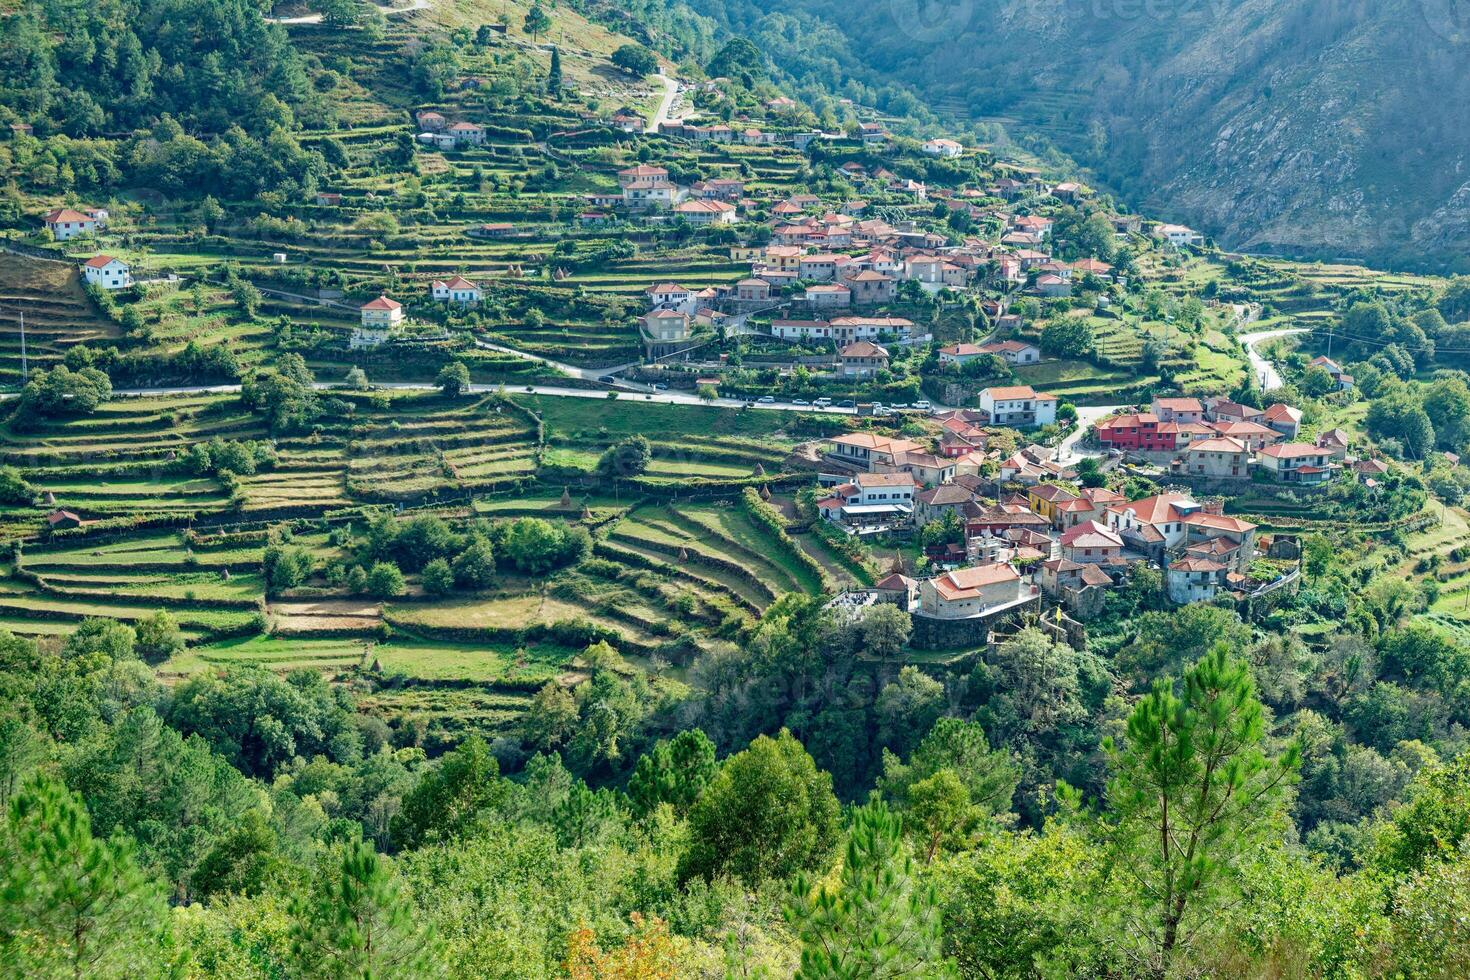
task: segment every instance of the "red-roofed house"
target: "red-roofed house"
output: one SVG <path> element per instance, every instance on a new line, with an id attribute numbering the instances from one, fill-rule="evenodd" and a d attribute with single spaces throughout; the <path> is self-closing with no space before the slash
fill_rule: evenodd
<path id="1" fill-rule="evenodd" d="M 1273 429 L 1252 421 L 1219 421 L 1207 424 L 1213 432 L 1222 437 L 1234 439 L 1244 444 L 1253 452 L 1258 452 L 1267 446 L 1282 440 L 1282 435 Z"/>
<path id="2" fill-rule="evenodd" d="M 735 291 L 737 300 L 744 302 L 761 302 L 768 301 L 771 296 L 771 286 L 769 282 L 759 278 L 747 278 L 736 283 Z"/>
<path id="3" fill-rule="evenodd" d="M 896 523 L 905 523 L 912 517 L 914 494 L 923 486 L 907 473 L 859 473 L 849 482 L 834 487 L 828 497 L 817 502 L 818 512 L 828 521 L 857 526 L 869 526 L 880 524 L 891 526 Z"/>
<path id="4" fill-rule="evenodd" d="M 1339 468 L 1330 449 L 1304 443 L 1284 443 L 1265 448 L 1258 455 L 1258 463 L 1263 470 L 1278 481 L 1306 484 L 1321 484 L 1331 480 Z"/>
<path id="5" fill-rule="evenodd" d="M 952 571 L 920 582 L 920 614 L 939 619 L 964 619 L 984 615 L 1028 597 L 1028 592 L 1020 575 L 1009 564 L 986 564 Z"/>
<path id="6" fill-rule="evenodd" d="M 1354 383 L 1354 379 L 1352 375 L 1346 373 L 1338 363 L 1324 355 L 1315 358 L 1310 362 L 1311 366 L 1324 368 L 1340 390 L 1350 389 Z"/>
<path id="7" fill-rule="evenodd" d="M 1161 422 L 1174 422 L 1178 423 L 1203 422 L 1205 413 L 1204 406 L 1198 399 L 1190 397 L 1154 397 L 1152 404 L 1153 412 Z"/>
<path id="8" fill-rule="evenodd" d="M 57 241 L 64 241 L 76 236 L 96 232 L 101 225 L 96 215 L 84 213 L 68 208 L 59 208 L 48 212 L 42 216 L 42 222 Z"/>
<path id="9" fill-rule="evenodd" d="M 1074 500 L 1057 503 L 1058 523 L 1061 528 L 1068 529 L 1088 521 L 1106 522 L 1106 508 L 1115 504 L 1126 502 L 1126 498 L 1116 492 L 1100 487 L 1098 488 L 1083 488 Z"/>
<path id="10" fill-rule="evenodd" d="M 697 292 L 676 283 L 664 282 L 649 286 L 644 291 L 653 309 L 673 309 L 692 313 L 697 302 Z"/>
<path id="11" fill-rule="evenodd" d="M 1289 439 L 1294 439 L 1298 432 L 1303 416 L 1301 410 L 1277 402 L 1264 411 L 1260 421 L 1267 426 L 1277 431 Z"/>
<path id="12" fill-rule="evenodd" d="M 1041 426 L 1054 423 L 1056 419 L 1057 397 L 1037 392 L 1028 385 L 985 388 L 980 392 L 978 400 L 980 409 L 987 413 L 992 424 L 1019 427 Z"/>
<path id="13" fill-rule="evenodd" d="M 1168 492 L 1134 501 L 1116 504 L 1107 508 L 1107 525 L 1122 536 L 1125 542 L 1139 551 L 1157 556 L 1166 548 L 1174 547 L 1185 538 L 1185 518 L 1203 510 L 1203 506 L 1184 493 Z"/>
<path id="14" fill-rule="evenodd" d="M 897 456 L 911 452 L 922 451 L 923 445 L 912 440 L 893 438 L 867 432 L 855 432 L 837 436 L 830 440 L 833 448 L 830 454 L 833 459 L 865 469 L 871 469 L 874 464 L 893 465 Z"/>
<path id="15" fill-rule="evenodd" d="M 889 367 L 889 352 L 886 348 L 868 341 L 859 341 L 844 347 L 839 353 L 838 358 L 839 363 L 838 372 L 841 377 L 863 378 L 872 377 Z"/>
<path id="16" fill-rule="evenodd" d="M 384 295 L 380 296 L 362 305 L 360 309 L 361 327 L 370 329 L 374 328 L 381 329 L 390 328 L 401 323 L 403 318 L 402 305 Z"/>
<path id="17" fill-rule="evenodd" d="M 838 309 L 848 307 L 851 303 L 851 290 L 845 285 L 837 283 L 819 283 L 807 287 L 803 295 L 808 305 L 815 309 Z"/>
<path id="18" fill-rule="evenodd" d="M 83 521 L 76 513 L 59 509 L 47 514 L 48 527 L 53 530 L 59 530 L 79 527 Z"/>
<path id="19" fill-rule="evenodd" d="M 1250 475 L 1250 449 L 1242 441 L 1226 437 L 1215 437 L 1194 442 L 1189 445 L 1180 459 L 1174 461 L 1174 471 L 1194 476 L 1224 479 L 1248 479 Z"/>
<path id="20" fill-rule="evenodd" d="M 1041 351 L 1034 345 L 1016 340 L 990 341 L 978 347 L 980 353 L 996 355 L 1009 364 L 1015 365 L 1034 364 L 1039 362 L 1041 358 Z"/>
<path id="21" fill-rule="evenodd" d="M 1089 520 L 1076 526 L 1063 534 L 1059 540 L 1062 557 L 1081 564 L 1113 565 L 1122 563 L 1123 539 L 1119 533 L 1096 521 Z"/>
<path id="22" fill-rule="evenodd" d="M 852 273 L 843 274 L 841 282 L 851 291 L 852 301 L 859 305 L 869 305 L 887 302 L 893 298 L 895 279 L 891 276 L 872 269 L 865 269 Z"/>
<path id="23" fill-rule="evenodd" d="M 1208 558 L 1189 556 L 1171 562 L 1165 572 L 1166 593 L 1171 601 L 1180 605 L 1196 602 L 1213 600 L 1227 583 L 1228 566 Z"/>
<path id="24" fill-rule="evenodd" d="M 1095 564 L 1082 564 L 1063 557 L 1041 562 L 1037 570 L 1037 580 L 1043 591 L 1062 603 L 1077 616 L 1085 618 L 1097 615 L 1103 610 L 1107 590 L 1114 585 L 1112 578 Z"/>
<path id="25" fill-rule="evenodd" d="M 1059 505 L 1065 504 L 1077 499 L 1077 495 L 1064 487 L 1049 483 L 1040 483 L 1028 489 L 1027 500 L 1029 508 L 1052 524 L 1060 526 L 1060 516 Z"/>
<path id="26" fill-rule="evenodd" d="M 669 184 L 669 173 L 666 168 L 645 164 L 639 164 L 632 167 L 621 170 L 617 173 L 617 178 L 620 185 L 625 187 L 632 183 L 641 182 L 660 184 Z"/>
<path id="27" fill-rule="evenodd" d="M 684 201 L 674 207 L 674 213 L 692 225 L 699 226 L 732 224 L 736 222 L 737 215 L 735 206 L 722 200 L 702 200 Z"/>
<path id="28" fill-rule="evenodd" d="M 110 290 L 125 288 L 132 285 L 133 281 L 129 266 L 121 260 L 107 255 L 99 255 L 87 260 L 82 267 L 83 278 L 87 284 Z"/>
<path id="29" fill-rule="evenodd" d="M 457 304 L 463 306 L 473 306 L 481 301 L 483 294 L 481 288 L 474 283 L 460 276 L 455 276 L 447 280 L 437 280 L 432 282 L 430 287 L 431 297 L 437 301 Z"/>
<path id="30" fill-rule="evenodd" d="M 1170 452 L 1176 450 L 1177 428 L 1160 432 L 1160 419 L 1152 413 L 1127 413 L 1099 421 L 1094 427 L 1098 440 L 1104 448 L 1126 451 L 1159 452 Z"/>

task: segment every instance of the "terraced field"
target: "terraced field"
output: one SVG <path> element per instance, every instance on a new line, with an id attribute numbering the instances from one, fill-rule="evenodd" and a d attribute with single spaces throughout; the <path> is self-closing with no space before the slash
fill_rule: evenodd
<path id="1" fill-rule="evenodd" d="M 0 253 L 0 384 L 13 385 L 20 381 L 22 318 L 25 326 L 26 353 L 31 368 L 50 368 L 73 346 L 118 338 L 120 331 L 116 325 L 98 313 L 82 287 L 79 274 L 74 266 L 20 256 L 12 253 Z"/>
<path id="2" fill-rule="evenodd" d="M 197 518 L 293 511 L 314 512 L 355 503 L 413 499 L 441 492 L 490 492 L 513 487 L 533 477 L 537 468 L 534 424 L 524 412 L 490 395 L 450 403 L 423 392 L 402 392 L 375 398 L 343 393 L 355 410 L 350 416 L 323 422 L 311 436 L 277 439 L 278 463 L 251 475 L 223 479 L 190 474 L 178 455 L 191 444 L 211 439 L 258 440 L 269 436 L 259 419 L 230 394 L 127 399 L 104 403 L 93 415 L 28 430 L 0 429 L 0 460 L 24 468 L 28 480 L 44 494 L 35 506 L 0 507 L 0 532 L 11 537 L 40 530 L 45 514 L 58 507 L 72 510 L 86 520 Z"/>

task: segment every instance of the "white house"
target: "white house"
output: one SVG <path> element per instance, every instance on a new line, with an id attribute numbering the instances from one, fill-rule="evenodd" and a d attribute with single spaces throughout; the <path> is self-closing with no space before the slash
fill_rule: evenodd
<path id="1" fill-rule="evenodd" d="M 68 208 L 59 208 L 46 213 L 42 218 L 43 223 L 57 241 L 64 241 L 79 235 L 93 233 L 103 226 L 103 222 L 94 213 L 84 213 Z"/>
<path id="2" fill-rule="evenodd" d="M 485 143 L 487 134 L 484 128 L 476 124 L 465 122 L 456 122 L 448 128 L 448 132 L 459 144 L 481 145 Z"/>
<path id="3" fill-rule="evenodd" d="M 1106 508 L 1108 526 L 1122 535 L 1127 543 L 1144 552 L 1174 547 L 1184 540 L 1186 533 L 1186 520 L 1192 515 L 1202 511 L 1204 507 L 1184 493 L 1168 492 L 1135 501 L 1111 505 Z"/>
<path id="4" fill-rule="evenodd" d="M 455 276 L 449 280 L 432 282 L 430 288 L 432 298 L 436 301 L 468 306 L 477 305 L 481 300 L 484 294 L 479 286 L 460 276 Z"/>
<path id="5" fill-rule="evenodd" d="M 1304 443 L 1286 443 L 1265 447 L 1258 455 L 1258 465 L 1276 481 L 1306 484 L 1317 484 L 1331 481 L 1339 468 L 1331 449 Z"/>
<path id="6" fill-rule="evenodd" d="M 1005 340 L 1001 341 L 992 341 L 979 346 L 978 351 L 983 354 L 991 354 L 999 357 L 1008 364 L 1017 365 L 1035 364 L 1041 360 L 1041 350 L 1034 345 L 1016 340 Z M 944 360 L 943 348 L 939 359 Z"/>
<path id="7" fill-rule="evenodd" d="M 675 283 L 664 282 L 646 288 L 645 293 L 652 309 L 665 309 L 678 310 L 688 313 L 694 312 L 697 299 L 697 292 Z"/>
<path id="8" fill-rule="evenodd" d="M 624 184 L 622 190 L 622 203 L 632 209 L 669 208 L 683 198 L 683 190 L 675 185 L 662 181 L 639 180 Z"/>
<path id="9" fill-rule="evenodd" d="M 1198 246 L 1203 244 L 1204 236 L 1200 233 L 1186 226 L 1174 224 L 1161 224 L 1156 231 L 1157 235 L 1175 247 L 1190 246 Z"/>
<path id="10" fill-rule="evenodd" d="M 83 264 L 82 271 L 86 283 L 110 290 L 125 288 L 133 284 L 129 265 L 120 260 L 106 255 L 97 255 Z"/>
<path id="11" fill-rule="evenodd" d="M 915 492 L 923 487 L 912 475 L 905 473 L 858 473 L 848 482 L 834 487 L 828 497 L 817 503 L 818 513 L 829 521 L 851 524 L 892 523 L 896 521 L 906 522 L 911 517 Z"/>
<path id="12" fill-rule="evenodd" d="M 945 138 L 928 139 L 922 146 L 922 151 L 927 155 L 948 158 L 957 157 L 963 154 L 964 147 L 956 141 Z"/>
<path id="13" fill-rule="evenodd" d="M 992 424 L 1026 427 L 1047 425 L 1055 422 L 1058 401 L 1055 396 L 1037 392 L 1029 385 L 986 388 L 979 393 L 979 408 L 989 415 Z"/>
<path id="14" fill-rule="evenodd" d="M 914 325 L 912 321 L 902 317 L 874 317 L 842 316 L 829 321 L 815 320 L 772 320 L 771 333 L 773 337 L 792 340 L 831 340 L 839 344 L 846 344 L 861 340 L 877 340 L 884 334 L 890 334 L 904 341 L 909 337 Z"/>

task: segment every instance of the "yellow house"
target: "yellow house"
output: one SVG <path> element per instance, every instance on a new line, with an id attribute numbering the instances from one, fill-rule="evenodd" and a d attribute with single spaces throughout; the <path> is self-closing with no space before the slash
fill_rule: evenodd
<path id="1" fill-rule="evenodd" d="M 1077 499 L 1076 495 L 1062 487 L 1052 484 L 1041 483 L 1030 488 L 1028 492 L 1028 506 L 1033 512 L 1054 524 L 1061 524 L 1061 504 Z"/>
<path id="2" fill-rule="evenodd" d="M 383 329 L 397 326 L 402 322 L 403 314 L 401 304 L 381 294 L 379 297 L 363 305 L 360 310 L 362 327 Z"/>

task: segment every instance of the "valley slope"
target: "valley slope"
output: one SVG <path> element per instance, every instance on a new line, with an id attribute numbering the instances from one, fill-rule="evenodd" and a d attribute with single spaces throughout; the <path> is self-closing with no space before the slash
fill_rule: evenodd
<path id="1" fill-rule="evenodd" d="M 1264 0 L 1174 0 L 1153 4 L 1120 0 L 1006 0 L 993 4 L 899 0 L 856 8 L 829 0 L 794 0 L 776 7 L 760 0 L 694 0 L 691 5 L 729 30 L 754 36 L 784 70 L 801 79 L 878 87 L 895 81 L 910 84 L 923 102 L 956 119 L 1001 123 L 1012 137 L 1033 147 L 1050 143 L 1091 169 L 1102 183 L 1142 210 L 1202 227 L 1230 248 L 1318 256 L 1358 256 L 1418 267 L 1456 268 L 1470 239 L 1470 132 L 1458 107 L 1470 102 L 1470 32 L 1450 0 L 1284 4 Z"/>

